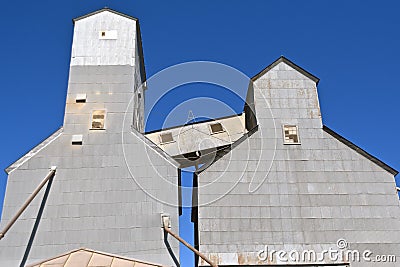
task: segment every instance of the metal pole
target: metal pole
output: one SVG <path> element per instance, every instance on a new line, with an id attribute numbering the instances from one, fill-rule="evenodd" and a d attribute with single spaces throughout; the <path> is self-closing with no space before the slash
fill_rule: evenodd
<path id="1" fill-rule="evenodd" d="M 56 167 L 52 167 L 50 172 L 49 173 L 35 190 L 25 202 L 23 205 L 9 222 L 0 233 L 0 240 L 1 240 L 12 226 L 33 200 L 48 181 L 55 175 L 56 171 Z"/>
<path id="2" fill-rule="evenodd" d="M 167 225 L 164 225 L 164 230 L 171 235 L 176 239 L 187 247 L 209 264 L 213 267 L 217 267 L 219 266 L 215 264 L 211 261 L 203 254 L 197 250 L 192 246 L 180 237 L 174 233 L 169 229 Z"/>

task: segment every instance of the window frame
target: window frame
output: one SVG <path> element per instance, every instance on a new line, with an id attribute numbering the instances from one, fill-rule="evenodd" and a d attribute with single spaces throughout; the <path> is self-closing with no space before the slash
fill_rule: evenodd
<path id="1" fill-rule="evenodd" d="M 159 135 L 160 145 L 168 144 L 173 143 L 176 141 L 174 140 L 172 132 L 166 132 L 164 133 L 160 133 Z M 164 135 L 171 135 L 171 139 L 172 139 L 171 141 L 163 142 L 162 136 Z"/>
<path id="2" fill-rule="evenodd" d="M 96 131 L 101 130 L 99 131 L 103 130 L 106 130 L 106 126 L 107 110 L 105 109 L 93 109 L 91 113 L 90 122 L 90 130 L 94 130 Z M 93 128 L 93 124 L 94 118 L 93 119 L 94 113 L 97 111 L 104 111 L 103 128 Z"/>
<path id="3" fill-rule="evenodd" d="M 212 135 L 226 132 L 225 128 L 224 127 L 221 122 L 212 122 L 214 123 L 209 123 L 208 125 L 210 130 L 210 134 Z M 217 132 L 214 132 L 212 128 L 213 125 L 217 125 L 217 124 L 221 125 L 222 130 Z"/>
<path id="4" fill-rule="evenodd" d="M 301 143 L 300 135 L 299 133 L 299 129 L 298 125 L 292 124 L 284 124 L 282 125 L 283 143 L 285 145 L 300 145 Z M 286 140 L 286 136 L 285 129 L 287 127 L 295 127 L 296 131 L 297 138 L 297 142 L 289 142 Z"/>

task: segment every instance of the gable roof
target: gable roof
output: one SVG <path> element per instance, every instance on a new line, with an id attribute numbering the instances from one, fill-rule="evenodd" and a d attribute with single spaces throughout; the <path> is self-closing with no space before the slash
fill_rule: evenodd
<path id="1" fill-rule="evenodd" d="M 370 154 L 361 148 L 345 138 L 323 124 L 323 130 L 344 144 L 358 153 L 376 164 L 393 175 L 396 176 L 399 172 L 388 165 L 374 156 Z M 253 77 L 250 79 L 254 82 L 269 71 L 280 63 L 283 62 L 298 71 L 318 84 L 320 79 L 299 66 L 294 63 L 285 57 L 281 56 L 271 64 L 264 69 Z"/>
<path id="2" fill-rule="evenodd" d="M 277 65 L 282 62 L 283 62 L 299 72 L 304 75 L 318 84 L 320 79 L 314 75 L 297 65 L 285 57 L 283 56 L 281 56 L 271 64 L 265 68 L 260 72 L 251 78 L 252 81 L 254 81 L 258 79 L 269 71 Z"/>
<path id="3" fill-rule="evenodd" d="M 142 77 L 141 76 L 142 80 L 143 83 L 146 79 L 146 73 L 144 64 L 144 60 L 143 49 L 142 40 L 139 22 L 138 18 L 122 13 L 107 7 L 98 10 L 81 16 L 73 19 L 73 23 L 75 24 L 75 22 L 100 13 L 103 12 L 107 11 L 115 14 L 132 20 L 137 22 L 136 26 L 137 28 L 137 34 L 138 38 L 137 38 L 139 53 L 140 62 Z M 145 91 L 148 88 L 144 87 Z"/>
<path id="4" fill-rule="evenodd" d="M 105 7 L 103 8 L 98 10 L 84 15 L 73 19 L 73 23 L 74 23 L 79 20 L 89 17 L 93 15 L 95 15 L 105 11 L 109 11 L 110 12 L 127 18 L 132 20 L 137 21 L 138 19 L 129 15 L 116 11 L 107 7 Z"/>
<path id="5" fill-rule="evenodd" d="M 41 262 L 29 265 L 26 267 L 43 267 L 48 266 L 79 267 L 94 267 L 96 266 L 109 267 L 162 267 L 162 265 L 141 261 L 127 258 L 106 253 L 92 250 L 84 248 L 81 248 L 43 261 Z"/>
<path id="6" fill-rule="evenodd" d="M 323 130 L 341 142 L 361 155 L 365 157 L 379 166 L 393 175 L 396 176 L 399 172 L 388 165 L 374 156 L 370 154 L 350 141 L 345 138 L 326 126 L 324 124 L 323 126 Z"/>

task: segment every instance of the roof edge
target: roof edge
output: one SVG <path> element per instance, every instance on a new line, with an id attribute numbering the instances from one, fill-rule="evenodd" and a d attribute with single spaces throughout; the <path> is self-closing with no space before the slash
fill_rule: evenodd
<path id="1" fill-rule="evenodd" d="M 361 148 L 342 136 L 331 129 L 325 125 L 323 125 L 323 130 L 336 139 L 349 147 L 358 153 L 371 161 L 391 174 L 395 176 L 399 173 L 399 172 L 385 163 L 374 156 L 370 154 Z"/>
<path id="2" fill-rule="evenodd" d="M 89 17 L 93 15 L 98 14 L 105 11 L 108 11 L 115 14 L 122 16 L 126 18 L 131 19 L 135 21 L 138 21 L 138 19 L 134 17 L 117 11 L 107 7 L 104 7 L 104 8 L 94 11 L 84 15 L 78 17 L 73 19 L 73 23 L 74 23 L 79 20 Z"/>
<path id="3" fill-rule="evenodd" d="M 253 81 L 253 82 L 258 79 L 269 71 L 277 65 L 282 62 L 283 62 L 296 70 L 305 76 L 312 80 L 318 84 L 320 80 L 319 78 L 309 72 L 291 61 L 285 57 L 284 56 L 280 56 L 280 57 L 261 71 L 250 79 Z"/>
<path id="4" fill-rule="evenodd" d="M 18 168 L 31 158 L 48 145 L 56 139 L 61 135 L 63 131 L 63 127 L 60 127 L 60 128 L 48 136 L 27 152 L 18 159 L 12 163 L 7 167 L 4 170 L 8 175 L 13 171 Z"/>

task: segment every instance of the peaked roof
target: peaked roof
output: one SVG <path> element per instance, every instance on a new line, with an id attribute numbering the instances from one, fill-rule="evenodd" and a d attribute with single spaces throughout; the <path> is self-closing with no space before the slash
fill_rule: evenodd
<path id="1" fill-rule="evenodd" d="M 323 124 L 323 130 L 347 146 L 376 164 L 393 175 L 396 176 L 399 172 L 377 158 L 367 152 L 353 143 L 337 133 L 329 128 Z M 281 56 L 271 64 L 264 69 L 253 77 L 251 78 L 252 82 L 258 79 L 280 63 L 283 62 L 298 71 L 318 84 L 320 79 L 299 66 L 294 63 L 285 57 Z"/>
<path id="2" fill-rule="evenodd" d="M 320 79 L 314 75 L 297 65 L 285 57 L 283 56 L 281 56 L 271 64 L 265 68 L 260 72 L 250 79 L 253 81 L 257 80 L 258 79 L 277 65 L 282 62 L 284 62 L 285 63 L 299 72 L 312 80 L 318 84 L 318 83 Z"/>
<path id="3" fill-rule="evenodd" d="M 139 51 L 139 55 L 142 73 L 143 74 L 142 81 L 142 82 L 146 80 L 146 73 L 144 63 L 143 48 L 141 34 L 139 23 L 138 19 L 132 16 L 119 12 L 107 7 L 98 10 L 84 15 L 73 19 L 73 23 L 75 24 L 75 22 L 88 17 L 107 11 L 126 18 L 133 20 L 137 22 L 136 27 L 137 25 L 137 30 Z"/>
<path id="4" fill-rule="evenodd" d="M 105 7 L 103 8 L 98 10 L 87 14 L 73 19 L 73 21 L 74 23 L 79 20 L 89 17 L 93 15 L 98 14 L 105 11 L 109 11 L 110 12 L 127 18 L 130 19 L 137 21 L 138 19 L 129 15 L 116 11 L 107 7 Z"/>
<path id="5" fill-rule="evenodd" d="M 104 267 L 162 267 L 162 265 L 150 263 L 122 257 L 106 253 L 96 251 L 84 248 L 81 248 L 46 260 L 35 264 L 29 265 L 26 267 L 43 267 L 47 266 L 62 267 L 95 267 L 99 266 Z"/>

